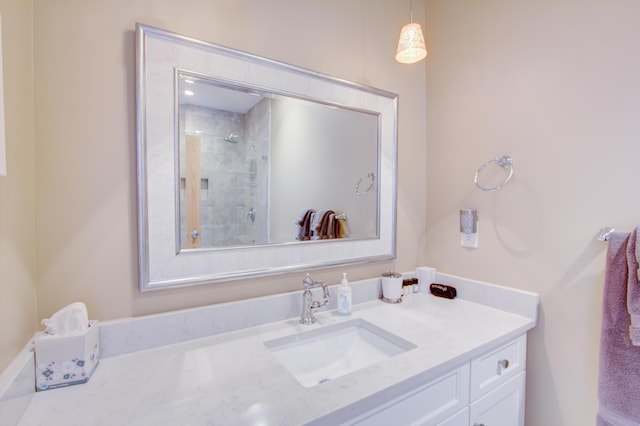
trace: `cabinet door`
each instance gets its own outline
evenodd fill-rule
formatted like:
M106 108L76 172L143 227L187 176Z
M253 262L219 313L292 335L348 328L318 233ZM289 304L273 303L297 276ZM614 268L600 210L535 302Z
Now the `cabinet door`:
M455 414L441 422L435 426L467 426L469 423L469 410L466 406L464 409Z
M470 426L524 426L525 377L524 371L470 405Z

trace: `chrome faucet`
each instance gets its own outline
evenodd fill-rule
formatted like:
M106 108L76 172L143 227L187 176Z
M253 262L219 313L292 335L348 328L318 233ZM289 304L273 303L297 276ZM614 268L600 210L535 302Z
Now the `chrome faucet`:
M308 325L316 322L316 318L314 316L314 310L315 310L328 304L330 299L329 289L324 281L318 281L314 282L311 278L309 273L307 273L303 281L304 286L303 299L303 309L300 323ZM322 302L315 300L314 302L311 289L320 286L321 284L323 291L323 300Z

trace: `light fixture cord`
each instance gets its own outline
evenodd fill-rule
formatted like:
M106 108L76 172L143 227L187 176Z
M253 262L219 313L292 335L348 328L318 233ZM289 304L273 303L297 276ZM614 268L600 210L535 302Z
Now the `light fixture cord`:
M410 23L413 23L413 19L412 15L413 9L413 0L410 0Z

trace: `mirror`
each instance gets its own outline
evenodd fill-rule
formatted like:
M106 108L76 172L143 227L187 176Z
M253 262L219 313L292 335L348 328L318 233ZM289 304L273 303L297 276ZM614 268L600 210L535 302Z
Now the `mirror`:
M145 290L197 284L345 264L395 258L396 149L397 95L139 24L137 28L137 96L140 289Z
M378 137L378 115L374 114L271 93L246 92L244 87L181 71L178 75L178 116L180 179L180 249L222 247L280 243L302 240L341 238L377 238L377 190L374 186L377 169ZM324 227L315 231L323 217L322 211L328 211ZM308 211L307 220L298 226Z

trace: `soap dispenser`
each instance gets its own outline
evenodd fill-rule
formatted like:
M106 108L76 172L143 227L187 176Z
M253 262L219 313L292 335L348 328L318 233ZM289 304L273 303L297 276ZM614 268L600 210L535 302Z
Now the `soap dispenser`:
M346 316L351 315L352 305L352 290L349 284L347 277L347 273L343 273L343 277L340 285L338 289L338 295L337 299L338 307L338 315Z

